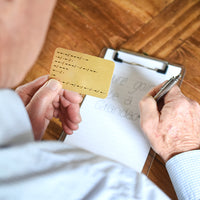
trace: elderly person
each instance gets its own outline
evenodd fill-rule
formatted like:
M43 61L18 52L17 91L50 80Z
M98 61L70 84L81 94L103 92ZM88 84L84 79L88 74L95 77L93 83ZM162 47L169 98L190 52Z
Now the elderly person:
M1 124L0 129L0 199L169 199L166 195L145 176L117 163L76 148L57 142L39 141L53 116L60 118L65 132L71 134L76 130L81 119L79 111L79 103L83 100L79 94L62 89L60 83L54 79L48 80L48 76L43 76L25 85L20 86L14 91L10 89L20 83L35 61L43 44L52 12L56 1L39 0L31 1L24 0L14 1L2 0L0 4L0 101L1 112L0 119ZM159 90L160 86L151 91L140 103L141 117L141 125L154 150L166 161L166 166L179 199L200 199L200 108L197 103L185 97L176 85L165 97L162 109L158 111L157 104L152 97Z

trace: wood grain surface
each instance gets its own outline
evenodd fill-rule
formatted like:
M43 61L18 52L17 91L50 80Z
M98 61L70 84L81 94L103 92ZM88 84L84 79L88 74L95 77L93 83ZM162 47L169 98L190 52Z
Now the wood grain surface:
M137 0L78 0L58 0L56 7L53 14L46 40L40 55L32 69L27 75L23 83L28 82L44 74L49 74L50 67L54 51L57 47L61 47L93 55L98 56L104 47L109 47L117 49L121 48L139 52L144 52L149 55L164 59L170 62L180 64L184 66L186 70L186 74L181 88L184 94L200 103L200 9L200 0ZM167 195L173 199L177 199L163 162L161 158L156 155L154 160L148 173L148 177L160 187ZM50 124L44 137L47 140L54 140L58 139L62 131L59 120L53 120ZM153 151L151 151L148 158L147 163L149 163L154 155Z

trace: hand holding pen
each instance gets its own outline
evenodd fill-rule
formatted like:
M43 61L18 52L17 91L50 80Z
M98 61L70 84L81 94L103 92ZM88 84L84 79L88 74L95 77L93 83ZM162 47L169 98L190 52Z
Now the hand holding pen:
M149 92L140 102L140 119L141 127L148 139L153 149L157 153L163 158L164 162L166 162L174 156L183 152L200 149L200 107L198 103L184 96L180 89L176 84L181 76L176 76L171 79L165 83L162 87L158 86ZM160 111L158 108L158 100L164 96L165 101Z

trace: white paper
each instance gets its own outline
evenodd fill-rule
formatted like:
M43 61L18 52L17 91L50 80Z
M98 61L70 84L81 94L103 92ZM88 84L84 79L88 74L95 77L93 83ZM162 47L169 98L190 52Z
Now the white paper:
M134 169L139 172L141 172L149 152L150 146L142 131L141 130L138 104L141 99L151 88L172 77L179 74L181 72L181 68L170 65L166 74L162 74L136 66L129 65L116 62L110 90L107 99L100 99L95 97L89 96L86 97L81 107L82 122L80 123L79 130L75 131L72 136L67 136L65 142L79 147L100 155L110 158ZM125 60L141 63L142 62L146 65L152 66L153 65L158 68L163 68L163 63L157 61L149 60L148 64L148 59L142 60L140 57L125 53L119 51L119 56ZM111 49L108 49L104 58L112 61L115 51Z

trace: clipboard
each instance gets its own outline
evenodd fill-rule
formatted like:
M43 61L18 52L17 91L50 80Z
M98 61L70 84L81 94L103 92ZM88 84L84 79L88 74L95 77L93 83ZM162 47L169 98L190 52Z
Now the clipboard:
M171 64L166 61L133 52L122 50L109 49L103 49L100 56L115 62L115 68L109 93L107 99L100 99L90 96L86 96L81 106L81 111L82 121L80 124L79 128L72 136L68 136L64 141L68 144L77 146L91 152L108 158L123 164L137 171L148 175L149 170L156 154L151 149L149 144L140 127L139 111L138 104L142 97L153 87L169 79L173 76L180 74L183 75L178 85L180 85L184 77L185 71L183 66ZM64 132L60 137L63 139Z

